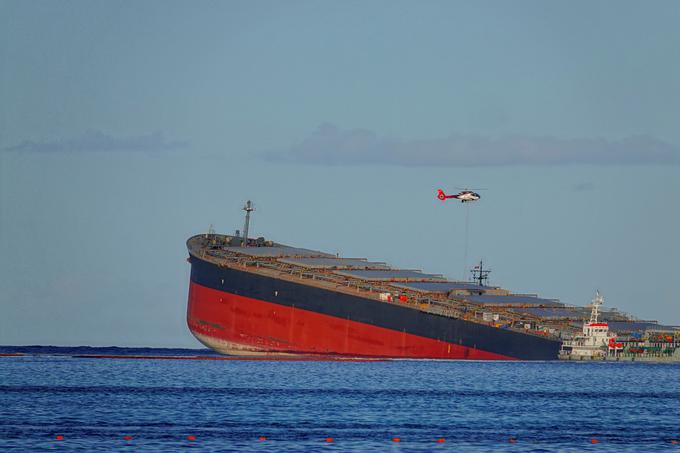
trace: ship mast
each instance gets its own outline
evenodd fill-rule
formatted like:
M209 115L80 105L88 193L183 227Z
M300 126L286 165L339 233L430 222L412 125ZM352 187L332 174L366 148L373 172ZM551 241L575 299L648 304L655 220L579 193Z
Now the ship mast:
M599 308L603 305L604 299L597 289L595 295L592 301L592 307L590 320L590 324L594 324L598 322Z
M484 286L484 282L489 279L488 274L492 271L488 270L484 270L483 266L483 262L484 261L480 260L479 264L474 267L471 271L473 275L473 280L478 282L479 286Z
M252 201L248 200L245 205L242 209L246 212L242 244L243 247L247 247L247 243L249 227L250 219L250 213L256 209L252 205Z

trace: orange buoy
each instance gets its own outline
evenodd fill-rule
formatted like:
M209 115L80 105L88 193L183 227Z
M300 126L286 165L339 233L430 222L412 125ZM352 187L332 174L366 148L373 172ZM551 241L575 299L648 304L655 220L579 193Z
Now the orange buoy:
M327 437L325 440L325 442L330 443L334 442L333 441L333 438L331 437Z
M589 441L593 444L598 443L600 443L600 440L594 438Z
M125 435L123 439L126 441L130 441L133 440L133 437L129 435Z
M257 439L260 441L265 441L267 438L263 436L261 436Z
M438 438L437 441L437 443L445 443L445 439L443 438Z
M399 437L395 437L391 440L394 442L401 442L401 439Z
M195 441L196 439L196 437L192 435L188 435L190 436L187 436L187 440L191 441Z
M64 436L62 435L56 435L55 438L57 440L63 440L64 438Z

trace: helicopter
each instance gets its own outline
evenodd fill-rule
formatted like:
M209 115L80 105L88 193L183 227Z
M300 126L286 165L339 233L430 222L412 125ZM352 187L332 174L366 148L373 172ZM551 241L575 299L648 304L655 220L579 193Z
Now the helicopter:
M454 195L447 195L442 189L438 189L437 198L442 201L444 201L447 199L459 199L462 203L476 201L482 197L477 193L468 189L462 189L458 194Z

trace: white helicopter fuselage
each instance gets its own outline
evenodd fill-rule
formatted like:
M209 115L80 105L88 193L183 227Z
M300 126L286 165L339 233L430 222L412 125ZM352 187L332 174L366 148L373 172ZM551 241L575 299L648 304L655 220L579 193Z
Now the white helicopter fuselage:
M480 197L478 194L471 192L462 192L455 197L460 200L462 201L460 202L466 202L475 201L480 199Z

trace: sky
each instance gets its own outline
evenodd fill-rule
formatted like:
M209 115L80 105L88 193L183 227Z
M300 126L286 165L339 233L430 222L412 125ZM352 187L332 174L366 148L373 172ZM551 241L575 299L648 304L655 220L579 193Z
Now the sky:
M251 232L281 242L463 278L465 266L481 258L492 269L491 282L517 292L530 292L585 306L599 288L607 304L642 318L680 324L680 304L676 282L680 252L680 27L680 3L673 1L514 1L349 1L137 2L0 0L0 344L96 345L198 347L185 322L189 273L185 240L212 225L225 234L243 226L241 207L248 198L255 203ZM453 192L456 187L484 188L481 201L471 206L435 200L437 187Z

